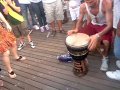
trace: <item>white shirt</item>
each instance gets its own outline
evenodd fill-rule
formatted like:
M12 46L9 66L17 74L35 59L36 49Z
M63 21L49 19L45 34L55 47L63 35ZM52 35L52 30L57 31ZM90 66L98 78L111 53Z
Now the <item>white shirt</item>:
M30 0L18 0L20 4L30 4Z
M30 0L30 2L37 3L43 0Z
M117 13L120 13L120 0L113 0L113 4L114 2L113 7L113 11Z
M69 7L73 7L78 6L81 4L81 0L70 0L69 3Z
M56 1L57 0L42 0L44 4L45 3L52 3Z

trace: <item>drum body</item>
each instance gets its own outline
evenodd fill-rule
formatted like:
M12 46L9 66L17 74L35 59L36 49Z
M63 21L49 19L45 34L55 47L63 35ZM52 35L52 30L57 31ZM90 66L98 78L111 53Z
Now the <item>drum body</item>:
M65 43L70 55L71 55L74 61L74 64L73 71L75 75L82 76L86 74L87 74L88 70L88 63L86 59L87 56L89 52L87 48L88 48L89 38L89 36L85 34L81 33L76 33L78 34L73 34L69 36L66 38L66 42Z

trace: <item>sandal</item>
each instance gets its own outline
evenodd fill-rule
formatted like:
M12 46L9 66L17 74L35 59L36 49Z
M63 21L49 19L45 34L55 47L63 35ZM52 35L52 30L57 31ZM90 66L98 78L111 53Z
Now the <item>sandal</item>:
M13 71L9 72L10 79L11 78L15 78L16 77L16 73L15 75L14 71Z
M15 60L20 61L27 59L26 58L26 57L21 56L20 55L18 59Z

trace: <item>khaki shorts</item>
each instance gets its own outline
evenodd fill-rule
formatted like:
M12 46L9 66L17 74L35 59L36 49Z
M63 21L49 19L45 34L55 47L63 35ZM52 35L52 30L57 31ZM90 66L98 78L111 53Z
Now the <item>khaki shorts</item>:
M13 32L16 38L18 38L22 36L25 37L29 34L29 30L28 32L25 22L23 22L17 25L11 25L12 27Z
M43 3L44 7L47 20L48 23L50 23L54 21L56 20L54 19L59 20L63 20L64 19L63 10L63 6L61 0L56 0L55 2L51 3Z

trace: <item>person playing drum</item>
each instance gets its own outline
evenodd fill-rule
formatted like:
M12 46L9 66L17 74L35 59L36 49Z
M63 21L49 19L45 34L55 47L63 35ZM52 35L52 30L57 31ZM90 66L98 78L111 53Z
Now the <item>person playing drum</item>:
M68 31L68 35L70 35L74 33L84 33L90 36L90 39L88 47L89 51L92 51L97 48L97 45L103 46L101 47L105 49L103 50L102 54L103 56L102 63L100 69L100 70L105 71L109 70L108 69L108 53L110 45L112 38L112 24L113 20L112 11L112 0L83 0L85 1L82 5L81 3L80 10L80 14L79 19L77 23L76 28L73 30ZM82 22L85 14L89 15L88 16L88 21L90 21L86 26L82 27L83 23Z

